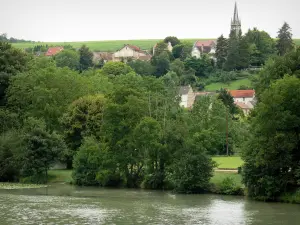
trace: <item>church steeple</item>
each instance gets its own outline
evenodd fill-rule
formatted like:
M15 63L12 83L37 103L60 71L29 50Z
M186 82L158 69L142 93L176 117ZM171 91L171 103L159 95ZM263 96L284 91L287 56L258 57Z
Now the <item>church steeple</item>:
M231 33L233 30L236 34L237 36L240 33L241 29L241 22L238 15L237 3L235 1L234 13L233 18L231 20Z

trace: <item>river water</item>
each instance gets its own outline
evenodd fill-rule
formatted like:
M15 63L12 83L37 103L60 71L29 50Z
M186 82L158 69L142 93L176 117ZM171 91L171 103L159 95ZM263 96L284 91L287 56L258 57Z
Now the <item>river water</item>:
M9 190L0 190L0 224L6 225L48 224L46 225L63 224L76 224L80 225L89 224L183 224L195 225L197 224L214 225L242 225L246 224L261 225L265 225L269 224L276 225L300 225L300 205L277 203L267 203L248 200L244 197L234 196L227 196L206 194L198 195L176 195L169 192L122 189L83 188L66 185L55 184L46 188Z

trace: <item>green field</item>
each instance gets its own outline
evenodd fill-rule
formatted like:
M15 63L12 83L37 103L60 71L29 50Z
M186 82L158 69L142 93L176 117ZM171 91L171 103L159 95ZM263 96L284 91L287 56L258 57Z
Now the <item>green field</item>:
M47 44L51 46L60 46L69 44L76 48L78 48L84 44L88 46L92 51L107 51L111 52L115 51L119 49L125 44L130 44L135 45L139 47L144 50L148 50L154 46L157 42L161 41L161 39L146 39L144 40L117 40L97 41L93 41L71 42L47 42L25 43L14 43L13 46L17 47L22 49L32 47L36 45L43 45ZM188 41L192 43L196 41L197 40L212 40L210 39L203 39L199 38L201 39L182 39L182 41ZM296 45L300 45L300 39L294 39L294 41Z
M71 183L72 181L72 170L58 169L48 170L48 182L53 183Z
M231 156L229 157L225 156L221 156L219 157L212 157L213 160L218 164L217 168L237 169L238 167L242 166L243 162L243 160L238 156Z
M219 185L225 178L229 177L233 179L235 184L239 186L242 186L242 176L240 174L234 173L217 172L215 172L213 177L212 177L210 181L212 184Z
M237 80L231 82L228 84L223 83L219 82L210 84L205 86L205 91L216 91L221 89L222 88L226 88L230 90L234 90L239 88L242 85L247 86L251 86L251 80L247 78L243 79Z
M27 48L32 47L36 45L43 45L47 44L51 46L60 46L69 44L73 46L75 48L79 48L84 44L89 47L92 51L107 51L111 52L115 51L119 49L126 44L130 44L135 45L139 47L144 50L149 50L158 42L163 40L157 39L150 39L148 40L120 40L102 41L98 41L76 42L47 42L25 43L14 43L13 46L20 48ZM207 39L185 39L182 41L188 41L192 43L196 41L197 40L209 40Z

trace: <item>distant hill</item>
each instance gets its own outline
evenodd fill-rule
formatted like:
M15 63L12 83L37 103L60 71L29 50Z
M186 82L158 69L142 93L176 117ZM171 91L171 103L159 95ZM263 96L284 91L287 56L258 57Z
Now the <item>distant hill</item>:
M76 42L46 42L24 43L13 43L13 46L24 49L25 48L33 47L36 45L44 45L48 44L48 46L60 46L69 44L73 46L75 48L79 48L84 44L89 47L92 51L104 51L113 52L119 49L126 44L130 44L135 45L139 47L144 50L148 50L154 46L157 42L162 41L162 39L146 39L142 40L120 40L98 41ZM197 40L212 40L210 39L204 39L198 38L200 39L180 39L183 41L187 41L192 43L196 41ZM300 46L300 39L294 39L294 41L296 45Z

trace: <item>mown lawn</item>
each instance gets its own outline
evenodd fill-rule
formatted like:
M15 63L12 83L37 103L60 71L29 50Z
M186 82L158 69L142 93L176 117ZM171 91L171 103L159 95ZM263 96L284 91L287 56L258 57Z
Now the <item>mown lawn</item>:
M98 41L76 42L47 42L25 43L14 43L13 45L14 47L23 48L21 49L32 47L36 45L47 45L45 44L56 46L60 46L68 44L72 45L75 48L79 48L84 44L88 47L93 51L106 51L111 52L115 51L119 49L126 44L130 44L135 45L139 47L144 50L149 50L158 42L163 40L157 39L150 39L148 40L118 40L102 41ZM207 39L184 39L184 41L188 41L192 43L193 43L197 40L209 40Z
M240 174L236 173L219 172L216 171L210 181L212 184L219 185L224 179L228 177L232 178L235 184L239 186L243 185L242 184L242 176Z
M48 182L51 183L68 183L72 182L72 170L60 169L56 169L54 170L49 170L48 173Z
M247 86L251 86L251 82L250 79L246 78L244 79L236 80L231 82L228 84L223 83L219 82L210 84L206 86L205 85L205 90L208 91L216 91L221 89L222 88L226 88L230 90L234 90L238 89L241 85Z
M218 164L217 168L235 169L243 165L243 160L238 156L231 156L229 157L225 156L222 156L218 157L212 157L213 160Z

